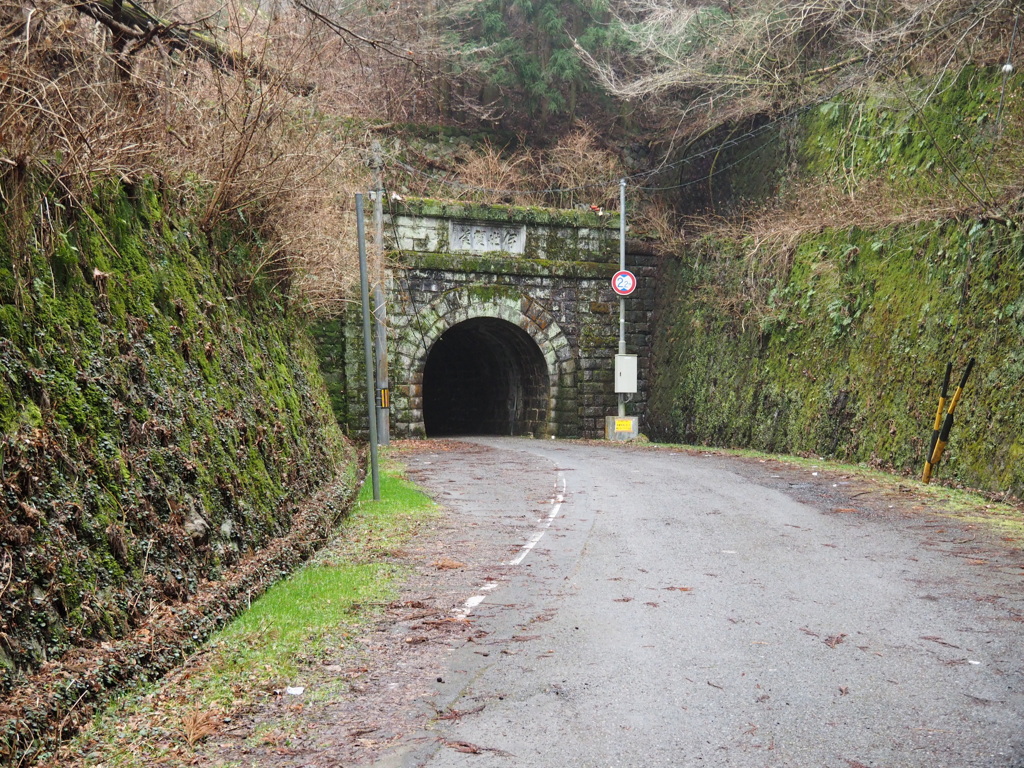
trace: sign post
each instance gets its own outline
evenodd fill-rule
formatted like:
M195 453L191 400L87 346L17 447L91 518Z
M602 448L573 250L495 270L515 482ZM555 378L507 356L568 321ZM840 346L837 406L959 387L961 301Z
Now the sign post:
M626 181L623 177L620 181L620 250L619 271L615 277L625 281L625 275L630 274L626 270L625 256L626 252L626 225L625 221L626 213ZM625 294L616 289L620 294L619 303L620 307L619 334L618 354L622 355L626 354L626 318L625 297L632 289ZM618 414L619 418L625 417L625 399L624 394L618 392ZM632 282L632 286L635 287L635 277Z
M606 416L606 438L612 440L626 440L638 437L638 419L634 416L627 417L625 412L626 394L637 392L637 366L636 355L626 355L626 311L625 300L637 287L636 275L626 269L626 226L625 222L626 208L625 192L626 180L620 179L620 250L619 271L613 275L611 283L613 291L619 296L619 334L618 353L615 357L615 391L617 395L617 416Z
M376 411L376 402L374 382L374 360L372 347L369 292L365 232L363 194L357 193L355 198L362 309L367 396L373 500L379 501L381 497L378 467L378 441Z

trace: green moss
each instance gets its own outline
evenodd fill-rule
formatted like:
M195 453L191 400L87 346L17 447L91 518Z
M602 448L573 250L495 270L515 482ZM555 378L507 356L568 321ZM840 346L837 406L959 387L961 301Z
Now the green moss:
M560 261L553 259L534 259L518 257L503 258L499 257L464 256L458 254L440 253L403 252L395 255L404 264L412 268L484 274L501 274L548 277L552 276L601 279L610 279L617 267L605 263L574 261Z
M750 270L740 259L679 259L667 268L662 306L668 311L656 335L652 417L660 434L696 443L822 455L918 473L930 431L941 375L947 361L954 362L954 376L975 356L978 367L967 388L940 477L988 489L1024 493L1024 418L1016 404L1024 395L1024 272L1024 233L991 221L927 223L881 230L828 230L804 240L795 251L791 273L771 287L768 306L758 323L723 310L723 301Z
M600 216L589 210L569 210L536 206L493 205L481 203L454 202L423 198L410 198L391 204L391 215L438 217L474 221L574 227L587 227L601 229L618 229L619 225L617 216Z
M1014 171L987 160L979 167L979 157L989 152L996 131L992 130L1002 95L1003 77L997 68L966 67L938 82L930 81L921 85L906 84L890 93L875 94L861 100L839 99L822 104L802 118L802 129L805 133L798 160L802 168L819 180L826 179L841 187L857 184L860 179L882 179L895 189L917 194L940 194L983 172L989 183L1001 181ZM1014 122L1002 120L1003 136L1012 143L1019 129ZM1011 95L1023 82L1018 72L1006 82Z
M475 304L483 304L503 299L517 301L521 300L522 292L519 288L512 286L486 285L469 285L466 289L471 301Z
M194 228L184 212L147 182L130 187L101 183L86 210L66 210L53 201L25 209L52 211L48 221L21 222L11 210L0 216L0 291L18 301L0 302L0 460L9 471L2 491L11 531L32 530L32 545L18 550L13 581L0 602L14 675L0 674L0 693L44 660L86 640L117 636L140 617L137 606L186 597L200 583L289 528L294 502L352 458L334 421L303 320L287 311L287 299L267 281L253 280L247 265L260 262L257 243L247 231L214 233L212 251L205 238L186 236ZM18 240L7 235L26 227L46 236ZM22 194L45 194L28 187Z
M961 371L970 357L978 359L939 478L1024 494L1024 465L1020 462L1024 422L1015 403L1022 397L1024 234L1017 214L1009 220L947 219L890 227L827 227L800 238L791 252L766 251L749 242L710 240L694 242L680 258L666 263L660 286L660 323L656 330L651 415L655 433L707 444L826 455L919 473L930 431L941 373L949 360ZM798 151L787 160L744 143L728 150L741 158L720 181L724 203L738 208L742 176L808 178L841 194L857 194L864 181L883 187L898 219L902 200L974 201L972 194L1016 182L1020 169L1014 153L1021 140L1020 72L1004 80L997 68L967 67L937 82L896 84L892 89L817 105L781 128ZM993 121L1005 95L1004 111L997 129ZM781 276L767 265L780 263L789 267ZM789 176L791 159L800 169Z

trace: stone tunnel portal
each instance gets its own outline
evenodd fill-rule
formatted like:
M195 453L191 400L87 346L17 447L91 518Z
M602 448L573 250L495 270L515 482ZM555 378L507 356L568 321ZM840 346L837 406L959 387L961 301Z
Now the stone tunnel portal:
M498 318L482 317L458 323L444 332L431 347L424 368L422 389L424 428L429 437L463 434L541 435L546 425L549 391L549 372L542 352L530 335L512 323Z

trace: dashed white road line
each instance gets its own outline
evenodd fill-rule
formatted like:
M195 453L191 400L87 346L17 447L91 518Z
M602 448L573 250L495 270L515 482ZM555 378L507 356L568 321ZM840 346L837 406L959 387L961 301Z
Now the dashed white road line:
M521 564L528 554L540 541L558 515L564 501L567 487L565 477L562 472L557 472L554 495L550 502L551 506L547 516L540 520L538 529L534 532L520 550L517 556L506 564L513 566ZM498 587L496 582L490 582L478 588L478 593L467 599L460 608L455 611L456 618L466 618L470 612L484 601L486 593Z
M564 475L559 471L556 480L556 491L554 497L551 501L551 508L549 514L540 521L540 526L523 546L517 557L510 561L508 565L519 565L542 538L558 514L565 498L566 482ZM561 485L561 491L557 490Z

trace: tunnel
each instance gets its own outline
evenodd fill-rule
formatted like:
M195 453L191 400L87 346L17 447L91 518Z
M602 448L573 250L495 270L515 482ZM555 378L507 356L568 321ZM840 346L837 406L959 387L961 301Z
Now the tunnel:
M510 322L496 318L475 318L455 325L444 332L431 347L425 364L422 387L424 428L428 437L459 435L540 435L546 423L549 387L549 376L546 362L538 345L526 332Z

